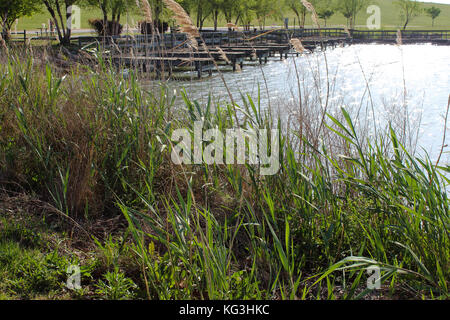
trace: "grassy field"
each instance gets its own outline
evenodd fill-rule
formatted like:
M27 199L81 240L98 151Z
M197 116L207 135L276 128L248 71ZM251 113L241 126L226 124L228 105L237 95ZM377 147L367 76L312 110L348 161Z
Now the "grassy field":
M324 94L318 86L298 87L305 94L293 113L287 130L270 109L261 108L257 97L247 97L242 104L200 105L183 93L175 93L162 84L151 89L141 87L137 72L124 77L102 60L91 66L74 64L62 69L62 63L49 63L56 54L36 47L0 57L0 298L92 299L449 299L450 251L448 181L449 168L411 155L403 145L408 141L406 126L379 128L377 137L365 139L361 128L355 129L355 117L343 109L333 116L307 96ZM263 136L263 129L279 129L279 171L274 175L260 176L258 164L232 165L208 164L177 165L173 161L173 131L182 128L194 136L194 122L202 119L203 130L215 128L222 130L239 127ZM67 267L73 264L80 266L82 289L69 291L65 286ZM366 267L379 267L382 284L379 290L368 289ZM181 94L185 107L175 108L173 94Z
M402 26L399 15L399 10L391 0L375 0L370 2L371 5L379 5L381 9L381 20L382 28L391 29L396 29ZM41 27L43 23L48 24L49 15L43 8L42 13L35 14L31 17L25 17L20 20L17 26L17 30L35 30ZM450 28L450 5L441 4L423 3L424 8L435 6L441 9L441 14L435 21L434 29L446 29ZM90 28L88 20L92 18L100 18L101 14L100 10L90 8L88 9L82 9L81 16L81 29ZM431 19L423 13L422 15L414 19L408 26L408 28L431 29ZM127 23L131 26L142 20L142 16L139 13L133 12L128 15L128 21L126 16L122 16L122 23ZM327 26L341 26L346 24L346 20L340 13L336 13L327 23ZM357 28L365 28L366 19L370 16L363 10L358 14L356 22ZM267 24L283 25L282 21L273 20L269 18ZM294 23L294 14L287 10L286 16L290 18L290 24ZM226 24L223 19L218 25L224 27ZM311 21L308 16L306 24L311 26ZM212 26L212 21L207 21L207 26Z

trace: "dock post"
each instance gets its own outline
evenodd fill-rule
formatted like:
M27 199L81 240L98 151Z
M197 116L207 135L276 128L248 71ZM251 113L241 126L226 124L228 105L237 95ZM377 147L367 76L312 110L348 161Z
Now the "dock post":
M197 62L198 78L199 79L201 79L202 75L202 68L203 70L202 65L202 64L199 60L199 62Z

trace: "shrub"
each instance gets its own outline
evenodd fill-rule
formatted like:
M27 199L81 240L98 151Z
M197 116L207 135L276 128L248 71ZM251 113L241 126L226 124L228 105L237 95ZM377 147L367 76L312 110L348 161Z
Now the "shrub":
M119 35L122 33L123 29L123 25L116 21L107 21L106 28L106 32L105 34L104 21L100 19L91 19L90 18L89 23L96 31L98 35L103 36L110 36Z
M140 32L143 34L152 34L152 24L144 21L140 21L139 24ZM169 26L167 22L155 21L153 24L155 30L157 29L159 33L164 33L168 30Z

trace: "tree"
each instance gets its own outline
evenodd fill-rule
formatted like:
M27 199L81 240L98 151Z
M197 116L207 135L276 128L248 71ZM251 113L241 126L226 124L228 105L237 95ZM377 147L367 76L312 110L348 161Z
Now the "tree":
M218 21L219 15L221 11L222 5L224 0L209 0L208 2L210 3L211 11L214 24L214 31L217 31L218 25Z
M4 40L9 40L10 36L10 30L14 22L19 18L23 16L29 16L38 11L39 11L40 0L2 0L0 3L0 22L2 29L1 35Z
M213 1L205 0L192 0L186 1L187 0L183 1L182 6L185 7L187 12L192 12L192 11L196 13L196 23L198 30L202 30L205 21L213 12Z
M80 0L41 0L41 3L43 3L50 14L56 29L60 43L64 45L70 44L71 28L67 25L67 21L72 18L72 13L67 9L71 6L77 4Z
M224 16L227 23L232 23L233 16L237 16L234 24L237 24L240 18L241 13L242 9L240 6L241 2L240 0L222 0L220 3L220 9Z
M325 26L326 28L327 24L327 20L334 14L334 10L330 9L319 9L317 12L317 14L319 18L324 20Z
M238 1L234 7L234 11L236 16L236 20L234 24L237 25L240 20L241 24L248 28L250 27L251 22L255 16L255 11L257 4L260 0L248 0L244 1Z
M285 0L285 3L286 7L293 11L295 15L296 15L299 22L300 27L303 28L305 24L305 21L307 10L300 0Z
M409 22L419 15L422 11L422 10L419 3L415 1L411 0L398 0L396 3L400 10L400 16L402 20L402 24L404 21L403 30L405 30Z
M366 0L338 0L337 6L337 10L342 13L347 20L347 25L349 28L353 28L356 22L356 16L359 11L365 6L366 2Z
M316 7L316 12L319 18L324 20L325 26L326 28L327 24L327 20L335 13L334 9L335 10L331 2L331 0L321 0Z
M260 29L263 30L265 27L266 23L266 19L269 15L272 17L281 15L278 13L280 12L279 3L278 1L266 0L257 0L254 7L255 14L259 24Z
M136 1L132 0L85 0L84 2L80 2L84 5L90 6L98 8L102 11L102 26L103 28L102 33L105 35L118 35L120 30L120 22L121 16L128 10L136 8ZM109 21L109 14L112 17Z
M430 8L425 9L426 14L431 17L432 21L432 25L434 28L434 20L440 15L441 11L439 8L433 6Z

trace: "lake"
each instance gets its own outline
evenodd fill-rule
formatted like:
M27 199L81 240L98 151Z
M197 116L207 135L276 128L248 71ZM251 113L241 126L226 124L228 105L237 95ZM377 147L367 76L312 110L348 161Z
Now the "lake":
M422 147L435 161L440 152L444 130L444 118L450 92L450 47L423 44L398 46L390 45L357 45L328 49L325 53L317 52L300 56L292 56L282 61L273 57L266 65L246 64L241 73L226 72L222 73L235 99L240 104L240 92L251 95L256 101L259 86L261 90L261 106L279 110L282 116L292 111L286 105L295 105L298 100L298 83L300 82L303 98L325 104L324 99L329 88L328 112L335 113L342 105L373 126L381 127L407 110L407 117L411 125L411 131L418 133L417 151L421 152ZM210 93L216 101L224 103L230 101L222 80L217 73L213 77L200 80L169 82L175 91L184 87L192 99L205 103ZM449 163L449 153L444 153L440 164Z

